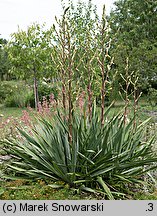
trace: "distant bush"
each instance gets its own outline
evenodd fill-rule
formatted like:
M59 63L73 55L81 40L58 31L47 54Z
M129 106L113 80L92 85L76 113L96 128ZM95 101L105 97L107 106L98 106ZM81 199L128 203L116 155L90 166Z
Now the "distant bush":
M0 101L4 102L3 101L9 96L12 95L15 90L17 89L17 85L16 82L12 81L1 81L0 84Z
M21 81L20 82L14 81L4 81L0 83L0 101L6 105L4 106L11 107L26 107L28 106L35 107L34 96L33 90L33 86L31 84L31 87ZM52 85L48 84L45 81L44 83L40 83L38 87L39 99L42 103L44 97L47 99L45 100L49 100L50 94L51 96L52 92L56 100L57 98L58 93L56 87L52 87Z
M58 95L57 89L54 85L54 87L51 87L53 86L46 83L43 83L39 85L39 90L38 88L39 94L39 100L42 100L44 95L48 101L50 98L49 98L52 92L56 100Z
M0 101L6 105L4 106L11 107L24 107L28 105L29 103L30 98L33 93L32 92L31 88L26 84L22 81L2 81L0 84Z
M45 99L49 101L50 98L49 98L52 93L53 93L55 99L57 99L58 94L57 89L56 87L52 87L52 85L48 84L46 82L40 83L38 87L39 101L41 102L43 101L43 97L47 98ZM31 107L35 107L34 93L33 95L33 92L29 99L29 104Z
M21 89L17 89L19 90L13 92L15 93L9 96L5 99L5 106L10 107L26 107L28 106L30 102L29 103L32 93L33 92L31 92L27 89L23 90Z
M157 104L157 90L153 88L149 88L148 93L148 102L149 102L151 106L156 106Z

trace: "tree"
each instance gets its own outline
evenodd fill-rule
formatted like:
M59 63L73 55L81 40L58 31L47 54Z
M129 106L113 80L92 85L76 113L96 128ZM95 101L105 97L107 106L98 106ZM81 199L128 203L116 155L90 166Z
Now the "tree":
M4 48L7 43L7 40L2 38L0 38L0 80L3 80L9 78L9 72L8 74L10 66L10 65L7 52L6 51Z
M112 21L112 27L115 32L118 28L119 30L119 34L122 34L121 40L126 44L134 47L144 40L148 40L154 42L154 41L157 37L157 25L156 27L157 18L156 14L157 10L157 0L145 0L141 1L131 0L117 0L115 3L115 9L111 12L110 17Z
M17 33L13 33L11 41L9 41L8 45L8 49L9 57L11 61L12 65L12 73L16 75L17 78L26 79L30 78L34 80L34 86L35 106L37 110L38 108L39 99L38 94L38 81L40 78L48 75L51 68L52 67L50 63L51 43L52 38L51 37L52 29L48 30L44 30L45 26L44 25L40 26L39 24L34 24L30 26L29 26L27 30L28 31L24 31L19 29Z
M114 44L112 48L112 53L115 58L115 64L119 71L123 73L125 66L126 57L129 57L130 67L130 72L134 71L138 72L139 80L139 84L140 88L145 89L150 85L152 80L156 79L157 50L157 46L156 42L157 36L157 27L155 23L157 23L157 18L156 14L157 10L157 0L145 0L141 1L131 0L120 0L115 2L115 8L110 14L112 34L114 39Z

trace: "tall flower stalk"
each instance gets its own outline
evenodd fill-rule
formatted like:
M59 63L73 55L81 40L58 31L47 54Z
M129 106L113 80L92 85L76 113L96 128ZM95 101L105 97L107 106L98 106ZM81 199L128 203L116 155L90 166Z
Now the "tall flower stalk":
M125 73L126 71L125 85L126 87L124 93L125 91L125 102L124 117L124 123L125 125L127 121L128 111L129 100L130 102L128 92L130 84L129 68L129 63L128 56L126 60L126 64Z
M64 113L64 119L66 119L68 114L69 139L69 143L72 144L72 136L73 108L73 88L72 84L74 77L74 70L76 50L76 46L74 34L75 29L73 27L71 21L70 23L69 14L69 6L68 8L64 10L64 13L61 21L56 20L60 30L56 30L55 25L54 27L56 35L57 44L54 48L55 52L52 55L53 62L55 63L57 70L58 68L57 75L60 79L62 87L62 102Z
M57 78L59 77L60 82L61 80L62 92L62 105L65 113L66 111L66 80L67 76L66 71L66 65L67 59L66 48L67 44L66 37L66 30L67 32L66 25L66 14L67 10L65 10L61 21L57 20L57 18L56 17L56 21L60 29L60 31L56 30L55 24L54 27L53 25L56 36L55 35L56 44L53 48L55 49L51 55L53 62L57 70L56 72L56 76Z
M68 69L67 67L68 71L68 118L69 130L69 134L68 139L69 137L69 143L72 144L72 123L73 119L72 115L73 109L72 92L72 83L73 75L73 71L72 66L73 68L73 57L72 59L73 52L72 52L73 50L71 42L71 34L68 28L67 37L67 42L68 48L67 46L68 56Z
M133 72L129 74L129 59L127 56L126 61L125 73L124 77L122 74L120 74L124 82L125 86L124 88L121 84L120 87L121 85L121 89L123 93L122 95L120 91L121 98L123 99L125 105L124 108L124 114L123 112L124 119L123 117L124 125L126 125L127 124L128 118L129 109L130 97L133 93L132 91L129 93L131 85L131 78L133 74Z
M105 9L105 5L103 8L103 12L101 21L100 26L100 30L99 45L99 50L100 52L98 58L99 67L101 72L101 124L103 127L104 123L104 115L105 103L105 99L107 91L107 84L109 76L109 72L111 68L112 62L113 64L113 59L110 57L109 52L111 40L109 38L109 26L106 19Z
M91 50L92 50L91 44L91 40L90 29L87 29L87 39L85 49L86 55L85 70L87 74L87 87L88 103L88 112L89 120L91 120L92 116L92 105L93 100L92 83L93 74L92 65L92 54L93 54Z
M138 102L142 94L142 92L139 92L138 85L138 81L139 77L136 75L138 74L134 74L132 77L131 83L133 87L133 102L134 116L134 127L135 129L137 124L136 119L138 108Z

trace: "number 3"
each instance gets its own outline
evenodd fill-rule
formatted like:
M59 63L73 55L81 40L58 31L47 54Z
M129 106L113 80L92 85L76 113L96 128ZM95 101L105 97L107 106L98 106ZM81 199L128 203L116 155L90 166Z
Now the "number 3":
M153 211L153 203L148 203L149 208L148 211Z

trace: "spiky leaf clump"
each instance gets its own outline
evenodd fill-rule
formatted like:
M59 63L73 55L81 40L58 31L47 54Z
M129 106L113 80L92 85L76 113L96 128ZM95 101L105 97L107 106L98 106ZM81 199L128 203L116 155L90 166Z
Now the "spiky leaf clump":
M138 126L134 131L133 128L133 120L125 126L121 115L119 114L109 119L102 128L100 117L99 119L97 112L93 112L92 119L90 120L79 115L74 114L73 118L72 137L72 143L69 143L68 138L68 122L58 114L54 122L52 123L44 118L39 118L32 131L30 134L24 130L19 130L23 138L22 140L15 139L17 140L6 141L10 153L17 158L9 167L17 172L17 176L31 178L48 178L54 181L60 180L68 184L72 187L78 188L92 192L96 192L97 191L106 195L108 199L114 199L118 195L122 195L125 189L124 185L134 183L139 183L141 179L142 174L152 168L153 164L157 159L153 154L151 149L153 141L153 139L145 141L143 136L144 127L147 121ZM104 119L108 116L109 109L105 114Z

